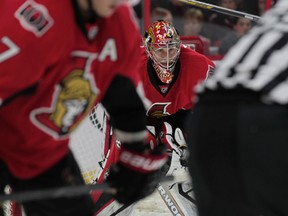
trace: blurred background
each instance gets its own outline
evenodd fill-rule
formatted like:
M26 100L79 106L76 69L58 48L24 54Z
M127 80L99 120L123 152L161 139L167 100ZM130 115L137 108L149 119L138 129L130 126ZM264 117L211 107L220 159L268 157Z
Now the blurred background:
M255 22L245 18L239 18L204 9L183 3L178 0L131 0L143 35L148 26L153 22L162 19L171 22L176 28L181 36L183 44L199 43L198 38L201 38L201 44L200 51L213 60L221 60L227 52L239 39L241 37L248 32ZM233 10L241 11L252 15L261 16L265 11L270 9L276 1L270 0L203 0L202 2L219 6Z

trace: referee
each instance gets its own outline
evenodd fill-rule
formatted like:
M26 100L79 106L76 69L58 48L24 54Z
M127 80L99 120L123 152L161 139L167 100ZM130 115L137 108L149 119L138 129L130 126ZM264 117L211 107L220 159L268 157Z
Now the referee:
M213 77L204 84L197 87L198 96L193 114L187 123L189 145L191 152L190 161L190 171L193 181L196 199L198 203L199 216L288 216L288 210L288 0L279 0L273 8L263 16L257 25L232 48L218 67Z

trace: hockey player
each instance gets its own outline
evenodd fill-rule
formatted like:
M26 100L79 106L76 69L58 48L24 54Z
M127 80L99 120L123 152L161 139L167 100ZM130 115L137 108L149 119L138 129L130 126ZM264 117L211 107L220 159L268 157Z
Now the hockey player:
M186 149L186 135L184 131L184 121L190 112L193 105L190 98L194 96L193 89L196 84L205 80L212 74L215 66L213 62L203 55L181 44L180 38L175 28L168 22L162 20L154 22L150 25L143 39L144 43L143 53L141 67L141 73L145 94L151 103L146 113L147 119L147 127L150 133L150 144L154 147L160 143L164 143L170 146L171 153L170 164L168 164L166 172L175 174L179 171L187 166L187 160L188 152ZM187 202L192 202L193 198L188 198L178 193L177 195L182 197ZM186 215L194 215L190 212L187 212ZM176 188L182 185L173 185ZM192 207L195 204L190 203Z
M288 177L287 170L288 132L288 63L286 54L288 53L288 0L279 0L274 7L263 16L259 23L230 50L215 72L214 76L204 84L197 87L198 99L194 107L194 112L189 122L189 144L192 154L190 158L191 172L200 216L273 216L288 215L288 191L287 187Z
M158 171L166 161L166 153L160 148L152 152L144 142L146 136L145 123L145 109L140 96L139 74L140 46L141 38L132 15L128 6L116 0L69 0L55 1L37 0L33 1L17 0L13 1L3 0L0 4L2 12L0 16L0 138L0 160L5 164L0 174L8 175L6 183L10 185L15 192L73 185L80 185L84 183L76 162L68 147L70 133L97 102L101 100L111 117L111 121L117 137L122 143L119 159L111 171L109 182L116 190L115 198L122 203L130 203L139 199L152 192L157 183ZM23 204L26 215L57 216L66 216L92 215L92 202L89 194L73 197L30 201ZM144 167L134 162L138 159L147 162Z

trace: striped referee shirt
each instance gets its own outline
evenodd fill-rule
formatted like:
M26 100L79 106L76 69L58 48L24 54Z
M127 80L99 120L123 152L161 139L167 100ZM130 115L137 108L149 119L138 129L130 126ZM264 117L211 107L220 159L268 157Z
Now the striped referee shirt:
M260 92L262 96L263 102L275 102L281 104L288 104L288 0L280 0L272 9L265 14L255 27L253 27L249 33L241 38L237 44L228 52L217 68L213 77L205 83L198 86L195 90L199 93L203 92L207 89L213 90L217 90L220 86L225 89L233 89L240 86L252 90L256 92Z

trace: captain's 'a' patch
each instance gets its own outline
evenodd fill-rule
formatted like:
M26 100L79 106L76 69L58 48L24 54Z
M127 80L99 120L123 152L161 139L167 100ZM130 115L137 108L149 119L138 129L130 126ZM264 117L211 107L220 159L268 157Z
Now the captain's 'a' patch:
M52 26L54 22L50 15L49 14L47 8L43 5L37 3L31 0L24 3L23 3L15 13L15 17L20 20L19 21L23 28L34 33L37 37L41 37L44 33L48 31L48 29Z

